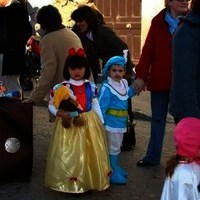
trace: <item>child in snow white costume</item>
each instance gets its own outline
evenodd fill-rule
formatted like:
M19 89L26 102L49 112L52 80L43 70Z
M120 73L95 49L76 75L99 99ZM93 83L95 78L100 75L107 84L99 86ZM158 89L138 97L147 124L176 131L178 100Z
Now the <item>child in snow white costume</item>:
M80 49L76 50L72 48L68 51L68 56L66 60L63 74L66 81L56 85L51 92L51 98L49 104L49 111L56 116L55 126L53 132L48 153L45 180L45 185L50 188L61 192L74 193L82 193L91 190L95 190L102 191L109 187L110 183L109 182L111 170L109 162L106 138L104 128L102 124L102 116L98 101L96 97L96 88L95 84L87 79L90 77L90 70L87 64L84 50ZM74 114L69 112L57 109L60 106L55 104L60 97L55 96L57 88L65 86L70 93L71 97L75 97L80 106L77 109L80 117L84 120L84 124L81 126L76 126L73 122L69 128L64 128L62 124L63 119L71 118Z
M128 86L127 80L122 77L125 75L126 69L126 58L119 56L114 56L108 60L103 70L103 78L105 79L100 88L98 95L99 102L100 106L103 116L104 120L104 124L106 131L108 141L110 162L111 163L111 167L113 171L110 179L111 183L120 184L125 184L127 181L127 172L123 169L118 166L118 159L120 151L120 147L121 147L124 134L127 130L128 114L128 98L134 97L135 91L134 86Z

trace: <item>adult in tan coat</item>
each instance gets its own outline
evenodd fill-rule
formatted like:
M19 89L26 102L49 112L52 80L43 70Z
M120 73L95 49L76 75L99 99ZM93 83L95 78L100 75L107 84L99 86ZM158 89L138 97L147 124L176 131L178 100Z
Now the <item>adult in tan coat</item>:
M58 9L51 5L44 6L39 9L36 17L37 21L40 25L43 32L42 39L41 37L40 44L41 68L41 74L39 78L39 82L31 93L29 98L24 101L28 102L32 101L35 104L42 103L44 99L49 93L51 88L56 84L64 80L63 75L63 71L64 65L67 55L68 49L71 48L76 48L74 49L82 48L81 42L79 38L74 32L67 28L62 24L62 20L61 15L58 10Z

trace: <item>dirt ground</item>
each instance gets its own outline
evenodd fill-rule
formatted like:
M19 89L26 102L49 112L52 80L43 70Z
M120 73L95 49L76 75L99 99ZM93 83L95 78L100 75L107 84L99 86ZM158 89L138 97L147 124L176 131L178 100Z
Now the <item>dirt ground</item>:
M161 165L147 168L138 168L135 164L138 159L142 158L146 150L149 138L150 122L151 116L149 104L149 93L144 91L141 95L133 98L133 104L136 123L136 128L135 126L137 143L135 149L126 152L122 152L120 156L120 164L128 171L128 181L127 185L112 185L107 190L100 192L93 192L89 194L78 195L74 195L56 192L49 189L44 186L44 176L47 152L53 124L48 122L48 115L46 107L34 107L34 127L33 131L34 147L33 172L30 181L24 181L2 182L0 184L0 200L72 200L76 199L80 200L84 200L88 199L93 200L114 200L118 199L129 200L159 200L162 189L163 183L165 177L164 172L164 167L166 159L174 152L174 149L172 135L172 131L174 126L172 117L169 115L167 119L166 133L163 151L163 157Z

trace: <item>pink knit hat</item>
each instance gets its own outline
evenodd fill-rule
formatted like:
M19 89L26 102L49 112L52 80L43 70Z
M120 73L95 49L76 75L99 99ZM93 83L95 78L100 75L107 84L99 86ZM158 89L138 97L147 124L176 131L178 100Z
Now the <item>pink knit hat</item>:
M200 149L200 119L192 117L188 117L183 119L176 125L174 132L174 138L176 146L176 151L178 155L185 156L190 158L194 158L196 160L200 160L196 157L198 156L198 152Z

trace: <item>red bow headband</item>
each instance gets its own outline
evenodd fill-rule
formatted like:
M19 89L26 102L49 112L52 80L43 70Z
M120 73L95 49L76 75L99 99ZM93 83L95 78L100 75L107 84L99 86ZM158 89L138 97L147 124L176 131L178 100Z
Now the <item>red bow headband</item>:
M85 58L86 57L85 52L83 48L79 48L77 51L73 48L70 48L68 51L68 56L70 57L75 56L79 56Z

